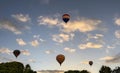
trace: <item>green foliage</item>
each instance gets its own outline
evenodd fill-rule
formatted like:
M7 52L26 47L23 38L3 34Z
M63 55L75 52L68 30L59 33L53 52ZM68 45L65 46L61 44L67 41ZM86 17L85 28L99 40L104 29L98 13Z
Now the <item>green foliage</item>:
M79 73L91 73L86 70L83 70Z
M100 70L99 69L99 73L111 73L112 72L111 68L106 66L102 66Z
M120 73L120 67L116 67L112 72L113 73Z
M70 70L68 71L64 72L66 73L80 73L80 71L76 70Z
M24 65L22 63L18 62L8 62L6 63L1 63L0 66L0 73L37 73L35 71L31 70L31 68L29 64L28 63L24 69Z
M28 64L24 67L25 66L21 63L19 62L15 62L14 60L14 62L0 63L0 73L37 73L37 72L32 70L29 64ZM99 69L99 73L120 73L120 67L116 67L115 69L111 70L111 68L106 66L102 66L100 70ZM89 71L85 70L80 71L78 70L71 70L63 72L66 73L91 73Z

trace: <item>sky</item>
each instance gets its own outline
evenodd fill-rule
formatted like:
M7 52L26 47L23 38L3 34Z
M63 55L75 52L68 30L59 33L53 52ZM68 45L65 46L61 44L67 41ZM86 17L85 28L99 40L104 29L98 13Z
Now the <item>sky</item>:
M120 66L120 48L119 50L120 44L120 0L66 0L0 0L0 63L4 62L17 61L21 62L24 64L30 64L31 68L36 71L41 70L82 70L84 69L89 71L93 73L98 73L102 65L110 66L113 70L116 66ZM56 56L59 54L63 54L65 56L65 60L60 67L59 63L56 60ZM62 20L62 15L64 14L68 14L70 15L70 19L67 24ZM17 49L20 50L21 54L16 58L12 52ZM88 63L89 61L93 61L93 65L91 66L90 67Z

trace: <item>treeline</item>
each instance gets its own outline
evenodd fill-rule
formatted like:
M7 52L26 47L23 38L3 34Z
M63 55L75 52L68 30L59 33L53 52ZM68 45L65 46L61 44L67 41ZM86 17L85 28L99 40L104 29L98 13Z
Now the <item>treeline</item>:
M116 67L116 68L112 70L110 67L106 66L103 65L99 71L99 73L120 73L120 67ZM86 70L78 71L80 70L70 70L63 73L92 73Z
M14 60L14 62L0 63L0 73L37 73L37 72L32 70L29 64L28 64L24 67L25 66L21 63L19 62L15 62Z
M29 64L28 63L25 67L22 63L18 62L15 62L14 60L14 62L0 63L0 73L37 73L37 72L32 70ZM116 67L116 68L112 70L110 67L106 66L103 65L100 69L98 73L120 73L120 67ZM70 70L68 71L63 72L66 73L92 73L86 70L78 71L80 70Z

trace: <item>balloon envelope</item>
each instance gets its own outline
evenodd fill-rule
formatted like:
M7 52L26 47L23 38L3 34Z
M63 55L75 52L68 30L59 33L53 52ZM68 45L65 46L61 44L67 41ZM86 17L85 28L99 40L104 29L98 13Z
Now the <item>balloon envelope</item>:
M89 61L89 65L92 66L93 62L94 61Z
M68 14L64 14L62 17L63 20L66 24L70 19L70 15Z
M20 51L18 50L14 50L13 53L14 54L16 58L20 55Z
M57 62L61 65L64 61L65 60L65 56L61 54L57 55L56 58Z

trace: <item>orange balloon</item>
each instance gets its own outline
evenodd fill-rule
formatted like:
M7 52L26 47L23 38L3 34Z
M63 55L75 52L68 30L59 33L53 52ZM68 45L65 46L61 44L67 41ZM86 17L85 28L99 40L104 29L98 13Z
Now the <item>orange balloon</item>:
M65 56L61 54L57 55L56 58L57 61L60 65L61 67L61 65L64 61L65 60Z

